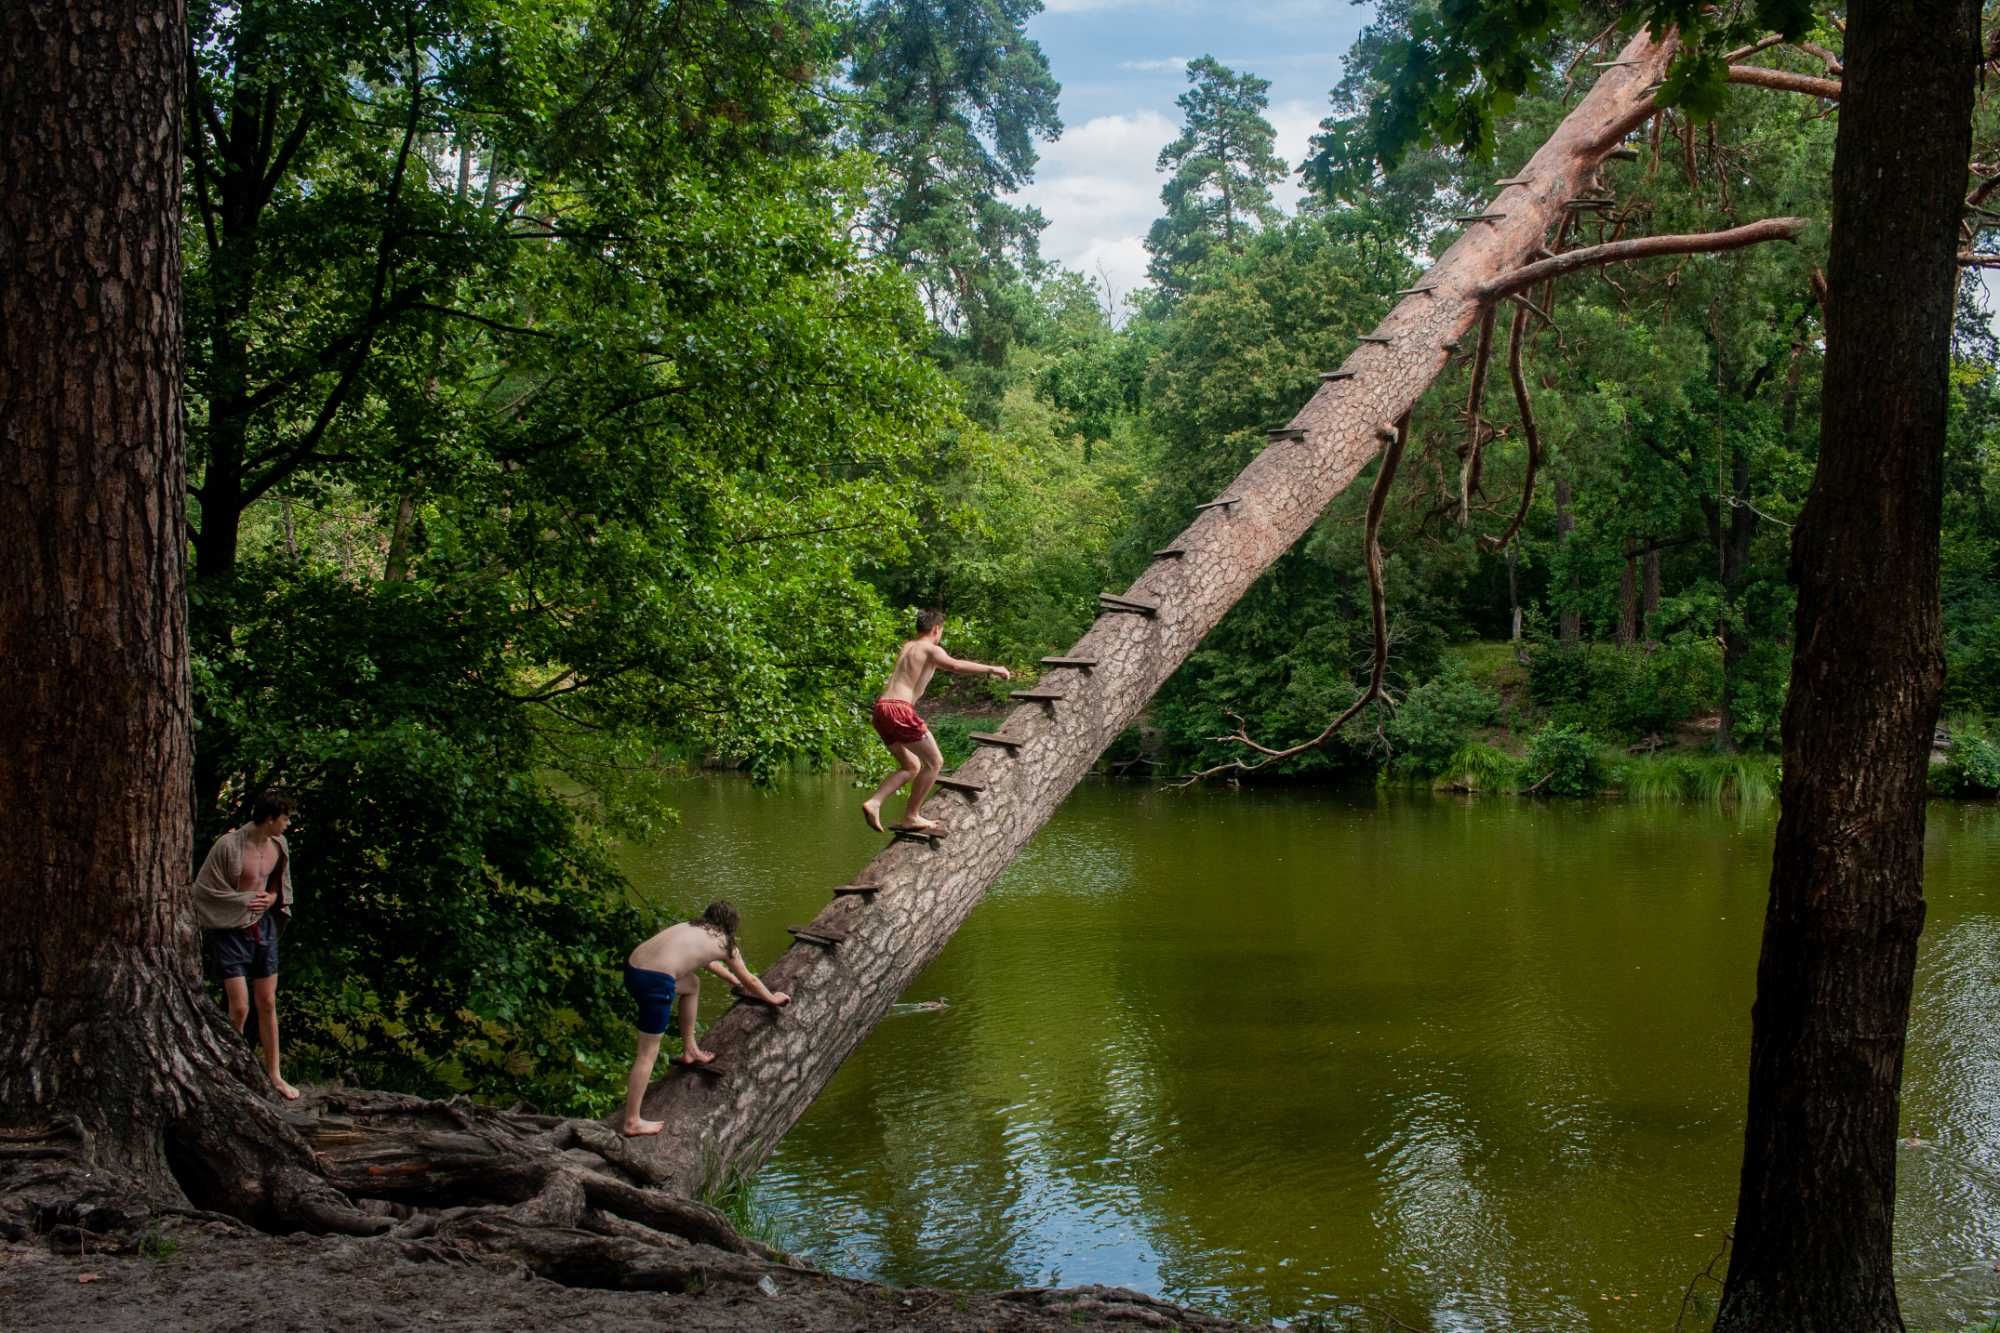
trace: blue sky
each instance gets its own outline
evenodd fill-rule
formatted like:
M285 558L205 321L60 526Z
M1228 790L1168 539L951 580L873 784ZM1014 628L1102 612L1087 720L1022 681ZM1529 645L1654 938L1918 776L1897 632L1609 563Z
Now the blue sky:
M1160 209L1161 178L1154 166L1159 150L1178 133L1180 113L1174 102L1187 86L1183 62L1205 54L1271 81L1269 119L1277 131L1277 152L1294 169L1325 110L1327 91L1340 75L1340 60L1371 13L1370 7L1336 0L1044 0L1048 9L1027 24L1028 35L1040 44L1062 88L1060 108L1065 129L1059 142L1043 145L1035 181L1018 197L1039 207L1050 223L1042 238L1043 255L1108 282L1116 299L1142 284L1147 257L1141 240ZM1297 190L1284 189L1279 200L1289 206Z

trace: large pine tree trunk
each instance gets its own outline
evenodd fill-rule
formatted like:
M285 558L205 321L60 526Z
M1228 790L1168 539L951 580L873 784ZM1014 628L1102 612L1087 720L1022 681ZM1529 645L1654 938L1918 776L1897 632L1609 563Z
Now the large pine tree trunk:
M1157 560L1124 595L1158 605L1157 616L1109 612L1070 651L1095 667L1052 669L1043 684L1066 695L1053 705L1024 704L999 729L1022 742L1017 751L983 749L956 775L987 787L976 799L941 791L925 812L941 817L950 832L940 845L895 844L856 878L884 886L870 898L845 896L829 904L816 921L847 936L830 948L801 943L767 971L769 984L793 992L793 1005L777 1013L744 1005L724 1017L708 1039L729 1071L724 1079L682 1071L667 1076L650 1094L646 1112L669 1127L644 1149L655 1179L686 1191L758 1165L903 990L940 951L992 883L1155 692L1264 570L1299 538L1381 449L1383 429L1409 411L1480 316L1480 285L1531 260L1570 199L1624 136L1653 113L1648 87L1664 71L1672 46L1640 35L1545 144L1517 174L1528 182L1500 190L1493 221L1474 223L1380 327L1389 345L1363 344L1348 360L1354 376L1326 382L1292 422L1306 438L1272 444L1223 491L1234 504L1202 512L1175 543L1185 554Z
M189 691L183 563L186 515L181 399L178 215L181 84L187 41L177 0L37 0L10 14L0 61L0 250L11 270L0 290L0 524L10 555L0 563L0 657L10 668L0 699L0 865L8 927L0 939L0 1103L18 1141L42 1133L57 1147L14 1150L4 1165L32 1171L42 1198L68 1188L72 1202L182 1193L253 1216L284 1198L340 1213L331 1191L308 1174L306 1145L281 1122L241 1041L200 991L190 910Z
M1956 235L1969 149L1979 10L1968 0L1855 0L1849 14L1836 154L1820 454L1814 485L1794 536L1792 571L1799 593L1792 682L1783 724L1782 803L1754 1008L1748 1121L1732 1263L1717 1328L1736 1330L1900 1330L1891 1249L1900 1080L1915 954L1924 914L1921 873L1927 757L1942 684L1938 551Z

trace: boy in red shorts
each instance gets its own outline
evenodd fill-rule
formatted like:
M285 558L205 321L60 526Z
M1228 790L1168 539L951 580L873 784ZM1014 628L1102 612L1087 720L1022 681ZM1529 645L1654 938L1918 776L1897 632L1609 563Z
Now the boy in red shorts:
M954 673L1012 678L1008 668L954 659L940 645L944 614L938 610L924 610L917 616L917 637L902 646L894 671L873 709L872 722L877 733L899 765L861 806L865 821L877 832L883 831L880 813L883 802L914 778L915 783L900 827L919 831L936 828L935 822L922 818L919 812L942 768L943 756L914 705L922 696L934 672L939 669Z

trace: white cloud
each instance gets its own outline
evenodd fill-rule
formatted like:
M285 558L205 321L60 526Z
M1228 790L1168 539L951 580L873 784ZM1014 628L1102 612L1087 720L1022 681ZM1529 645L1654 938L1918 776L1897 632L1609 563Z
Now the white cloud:
M1045 11L1052 14L1083 13L1121 8L1130 8L1145 4L1149 0L1045 0Z
M1119 68L1130 71L1154 73L1169 72L1178 73L1184 71L1191 58L1182 56L1157 59L1131 60L1120 62Z
M1153 110L1096 117L1068 130L1042 153L1035 180L1015 198L1038 207L1050 223L1041 238L1042 255L1093 278L1105 280L1120 298L1143 285L1149 257L1142 241L1161 210L1160 191L1163 181L1155 165L1160 149L1180 132L1177 122ZM1315 103L1292 98L1269 108L1278 154L1295 172L1324 113ZM1300 194L1295 175L1289 175L1273 190L1278 204L1287 212L1295 211Z
M1101 116L1068 130L1042 153L1036 180L1016 197L1039 208L1050 222L1040 241L1044 256L1094 278L1103 277L1121 297L1143 284L1148 259L1142 240L1160 209L1160 178L1155 166L1159 150L1179 132L1174 122L1155 111Z
M1285 161L1290 175L1274 189L1274 196L1279 205L1288 212L1295 211L1302 192L1296 172L1309 151L1310 141L1326 113L1322 106L1299 99L1288 99L1268 109L1266 118L1272 123L1275 133L1275 152Z

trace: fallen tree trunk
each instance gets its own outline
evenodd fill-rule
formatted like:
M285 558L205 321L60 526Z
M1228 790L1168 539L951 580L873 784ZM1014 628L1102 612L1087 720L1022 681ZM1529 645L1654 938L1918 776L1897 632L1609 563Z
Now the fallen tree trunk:
M1135 609L1108 609L1069 654L1093 665L1052 667L1043 684L1064 697L1015 709L1000 730L1017 745L983 749L955 775L984 791L942 793L946 837L934 844L901 841L877 857L857 879L878 890L835 898L813 923L843 937L834 945L798 944L767 970L766 981L794 997L782 1012L740 1004L717 1024L707 1040L725 1073L674 1072L651 1090L645 1111L668 1129L639 1153L653 1182L688 1194L758 1166L904 989L945 945L988 888L1164 682L1269 565L1291 546L1379 452L1385 437L1446 366L1455 345L1489 306L1488 287L1537 257L1564 204L1594 179L1602 163L1655 109L1651 90L1670 60L1674 42L1639 34L1537 153L1411 292L1273 442L1124 594Z

